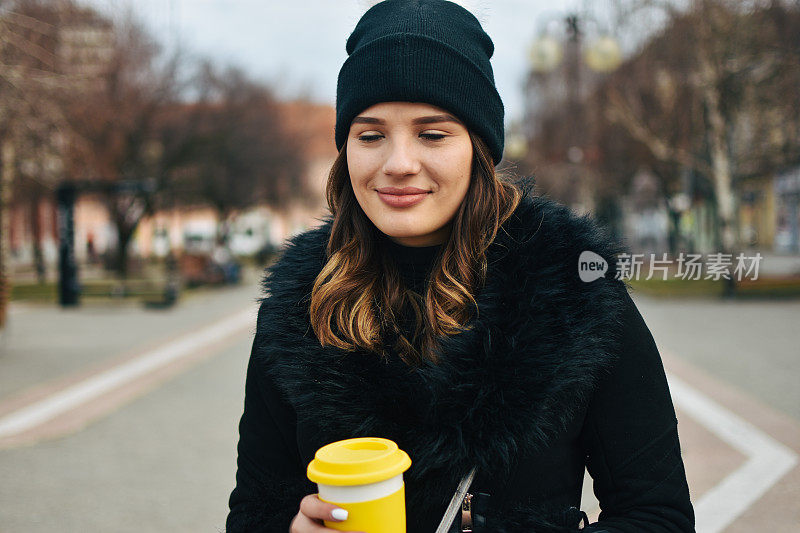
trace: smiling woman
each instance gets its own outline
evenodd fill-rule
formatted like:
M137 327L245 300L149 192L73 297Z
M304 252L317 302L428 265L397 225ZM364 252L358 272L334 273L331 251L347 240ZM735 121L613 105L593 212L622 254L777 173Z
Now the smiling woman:
M389 359L391 351L410 365L436 359L436 336L460 333L475 311L473 293L483 284L486 267L485 252L501 226L519 204L521 189L497 175L487 144L449 111L425 102L380 102L361 111L353 119L330 174L327 187L328 204L335 215L329 245L330 259L315 281L309 307L310 321L321 343L346 350L365 349ZM429 275L432 284L421 295L407 289L403 276L379 236L407 248L440 246L439 259ZM413 311L417 316L419 335L418 344L401 332L396 318ZM387 335L396 339L396 345L387 342ZM342 317L332 322L329 317Z
M470 184L473 150L469 132L461 122L439 108L423 103L393 102L377 104L367 109L353 120L347 142L347 162L352 188L360 206L378 229L398 242L408 246L426 246L446 242L454 215L462 204Z
M355 529L359 507L341 508L320 499L305 470L320 448L337 440L378 436L394 441L413 461L402 479L407 512L405 523L387 523L383 531L421 533L435 532L461 479L475 468L466 511L448 533L469 524L475 533L562 532L597 532L694 531L694 516L680 453L675 414L658 351L623 282L613 277L620 245L610 240L589 217L578 217L564 206L531 194L530 181L521 187L495 171L504 148L503 105L496 90L490 60L495 47L475 16L448 0L383 0L365 13L346 42L348 56L338 76L335 140L339 152L328 177L326 196L331 213L320 227L294 237L263 279L264 291L246 379L244 412L241 418L237 483L229 502L228 531L321 532ZM599 522L589 524L580 502L584 471L590 472L602 510ZM609 265L608 271L588 282L579 277L579 257L587 250Z

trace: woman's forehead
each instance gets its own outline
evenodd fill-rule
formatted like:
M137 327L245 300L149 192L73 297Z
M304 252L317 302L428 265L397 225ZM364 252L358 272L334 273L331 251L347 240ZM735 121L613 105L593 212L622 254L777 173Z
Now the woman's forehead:
M451 121L461 125L461 120L451 112L440 107L421 102L382 102L364 109L354 118L353 123L372 123L405 122L428 123Z

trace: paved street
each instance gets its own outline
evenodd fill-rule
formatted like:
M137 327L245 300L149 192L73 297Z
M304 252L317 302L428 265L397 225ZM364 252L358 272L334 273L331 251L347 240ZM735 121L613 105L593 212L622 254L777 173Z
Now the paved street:
M699 300L686 301L652 300L633 294L635 299L656 340L678 356L771 405L800 421L800 388L797 384L800 368L800 301L753 301L719 302Z
M185 295L175 310L143 310L140 304L86 303L76 309L62 309L57 307L32 304L12 304L10 317L6 330L0 337L0 362L3 366L0 375L0 400L34 385L64 376L77 369L99 364L111 358L161 345L182 332L187 332L246 307L257 295L252 272L245 285L236 289L216 288Z
M134 532L223 531L228 497L234 483L236 432L242 406L244 374L255 324L256 285L252 277L238 288L210 291L188 298L172 311L149 311L136 307L87 307L69 311L16 305L9 330L0 339L0 469L4 482L0 487L0 529L4 532ZM791 458L800 455L800 397L796 385L800 372L796 346L800 343L800 332L796 326L800 302L717 302L656 300L633 295L663 354L678 415L684 459L700 523L725 524L723 528L706 527L697 531L787 531L800 524L800 470ZM74 398L78 391L94 399L64 411L48 400ZM582 506L593 520L598 512L588 477ZM219 340L197 348L186 342L210 330ZM161 361L151 371L134 373L136 361ZM117 386L85 387L99 376ZM34 424L44 413L61 413L52 420ZM19 413L16 427L2 422ZM113 373L120 368L130 369L124 379ZM735 517L728 523L721 511ZM13 427L26 428L13 436Z
M99 368L104 359L119 363L128 355L149 349L221 317L249 307L252 312L252 324L238 336L166 380L134 383L125 403L81 429L56 438L0 450L0 468L4 481L0 486L0 531L7 532L137 532L223 531L229 493L234 482L238 417L241 413L245 370L255 324L257 287L251 279L241 287L206 292L187 299L174 311L146 311L140 307L106 308L87 306L74 312L24 307L12 316L12 327L4 339L0 359L0 418L3 404L35 384L37 372L44 376L40 383L64 382L58 377L84 374L84 367ZM45 323L56 331L44 337L35 325Z
M800 301L723 301L654 299L633 293L633 297L656 341L664 361L679 422L679 432L691 495L698 515L698 532L721 531L728 533L760 531L783 531L800 527L800 466L797 461L800 451L800 391L797 382L800 377L800 330L797 326L800 313ZM590 508L589 501L597 502L585 491L584 508ZM721 528L707 524L727 524Z

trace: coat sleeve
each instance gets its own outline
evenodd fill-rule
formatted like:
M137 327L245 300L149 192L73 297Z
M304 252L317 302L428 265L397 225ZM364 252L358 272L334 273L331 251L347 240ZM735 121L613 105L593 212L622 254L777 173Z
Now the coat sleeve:
M229 512L226 522L226 531L230 533L247 532L288 532L292 518L298 513L300 501L305 495L317 492L316 485L309 481L302 466L296 442L296 416L291 405L281 397L259 360L257 353L261 340L258 326L247 368L245 382L244 408L239 424L239 432L236 485L229 497ZM258 320L263 320L263 303Z
M695 532L695 519L684 468L677 429L677 421L661 358L653 338L640 313L626 291L619 359L610 373L601 379L588 409L581 436L586 456L587 469L593 480L593 490L600 503L599 521L588 526L583 531L600 533L645 532Z

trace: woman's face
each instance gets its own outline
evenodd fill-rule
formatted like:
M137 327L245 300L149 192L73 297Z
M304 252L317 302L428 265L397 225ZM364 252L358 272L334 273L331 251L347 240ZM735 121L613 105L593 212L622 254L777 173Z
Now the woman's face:
M470 183L473 150L467 129L459 120L443 109L424 103L398 102L384 102L365 109L352 121L347 142L347 161L352 187L357 200L365 213L378 229L398 243L408 246L428 246L443 243L449 234L452 220L465 197ZM403 188L413 188L422 191L416 194L401 194Z

